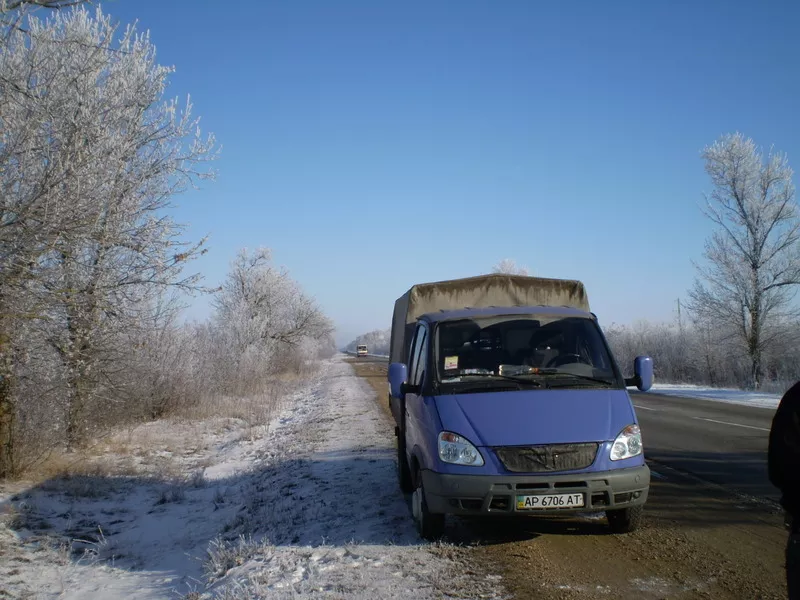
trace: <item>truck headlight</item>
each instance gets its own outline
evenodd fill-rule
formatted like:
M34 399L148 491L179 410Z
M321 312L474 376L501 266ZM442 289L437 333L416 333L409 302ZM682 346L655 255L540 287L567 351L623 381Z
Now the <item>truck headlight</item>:
M643 450L640 429L638 425L632 424L624 428L617 437L612 446L610 453L610 460L615 461L634 457L642 453Z
M484 465L484 460L482 456L475 446L462 436L448 431L442 431L438 437L438 448L439 456L442 461L447 463L474 466L480 466Z

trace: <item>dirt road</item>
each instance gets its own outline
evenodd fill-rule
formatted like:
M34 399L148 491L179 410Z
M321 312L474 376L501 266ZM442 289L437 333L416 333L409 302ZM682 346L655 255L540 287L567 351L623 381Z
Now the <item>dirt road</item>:
M698 598L725 599L786 598L783 567L784 532L781 515L773 502L758 496L741 496L727 488L672 468L665 462L651 463L653 478L643 527L634 533L623 535L609 535L604 518L451 519L448 526L448 539L474 546L477 560L505 578L505 586L518 598L557 599L586 598ZM352 361L357 373L372 385L388 419L386 362L359 359Z

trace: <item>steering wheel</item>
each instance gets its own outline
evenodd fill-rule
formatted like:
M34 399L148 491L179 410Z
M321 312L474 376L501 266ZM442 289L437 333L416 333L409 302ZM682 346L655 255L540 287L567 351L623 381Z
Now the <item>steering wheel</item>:
M573 363L577 363L588 364L580 354L572 353L567 353L558 355L552 359L547 363L546 367L556 367L564 364Z

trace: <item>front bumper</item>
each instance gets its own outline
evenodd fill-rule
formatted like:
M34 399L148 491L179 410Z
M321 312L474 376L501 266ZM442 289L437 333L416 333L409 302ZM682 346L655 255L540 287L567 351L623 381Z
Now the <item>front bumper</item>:
M599 472L542 476L529 476L455 475L438 473L428 470L422 471L426 501L431 512L468 515L509 515L533 515L595 512L629 507L644 504L648 495L651 472L646 464L638 467ZM517 495L562 494L581 493L585 505L578 507L560 507L517 510Z

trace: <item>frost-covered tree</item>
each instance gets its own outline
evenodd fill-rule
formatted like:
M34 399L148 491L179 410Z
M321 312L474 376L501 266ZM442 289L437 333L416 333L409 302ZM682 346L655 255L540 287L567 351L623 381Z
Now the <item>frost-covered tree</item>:
M35 322L58 353L69 392L67 430L69 444L79 443L86 432L87 413L100 380L109 380L102 367L117 349L120 333L147 321L143 317L166 285L197 289L198 277L182 273L185 263L202 251L202 244L182 241L182 227L169 217L172 197L212 173L197 166L213 157L213 136L202 136L188 100L184 106L163 97L171 69L157 64L150 37L129 26L122 33L102 11L79 8L54 13L45 21L29 16L25 30L9 30L0 47L0 231L0 352L5 359L0 404L9 403L14 393L13 357L25 347L26 340L20 337L23 324Z
M245 249L241 250L231 264L231 268L213 303L215 310L212 321L225 353L228 368L240 374L239 380L242 386L258 386L261 378L275 370L284 368L308 352L312 341L319 343L321 348L329 345L333 327L331 321L326 317L313 299L307 296L285 269L276 268L272 263L270 249L258 248L252 253Z
M792 170L785 155L771 151L765 158L752 140L738 133L724 136L703 151L706 169L714 189L707 198L704 214L718 227L705 244L706 265L698 267L699 277L690 293L691 308L697 318L712 325L719 331L730 332L727 343L736 342L749 358L751 384L758 388L763 376L763 353L772 345L779 343L787 331L786 323L796 315L792 305L796 285L800 283L800 215L795 199Z
M676 323L652 323L640 321L630 325L611 324L603 328L618 363L626 374L631 374L633 357L643 354L653 356L656 381L663 383L684 383L722 387L742 388L749 386L751 379L751 367L749 358L742 348L726 342L730 337L730 332L704 321L695 320L681 327ZM778 340L766 349L762 357L762 367L764 374L761 384L762 389L771 393L782 393L800 378L800 320L782 324L783 333Z
M20 358L20 349L13 347L13 329L16 324L10 315L11 311L20 312L18 308L13 308L8 288L4 289L0 280L0 478L10 472L13 456L13 431L16 412L13 402L14 381L10 370L16 358ZM7 45L13 36L26 31L22 26L26 17L32 9L39 8L58 9L82 3L85 0L0 0L0 50L5 54ZM0 81L5 89L7 82L4 72L0 68ZM7 270L5 280L11 280L10 274ZM0 269L8 267L0 262ZM0 226L6 225L0 217Z
M522 266L518 266L513 259L505 258L500 261L492 267L492 273L500 273L526 276L530 275L529 268Z

